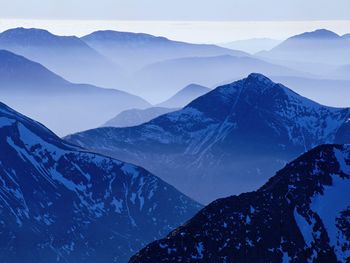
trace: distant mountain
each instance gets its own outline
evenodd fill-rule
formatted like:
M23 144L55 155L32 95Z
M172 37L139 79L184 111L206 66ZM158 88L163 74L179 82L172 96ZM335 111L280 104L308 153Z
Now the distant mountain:
M145 124L130 128L101 128L66 136L67 140L92 150L116 157L145 167L196 200L207 203L217 198L255 189L287 162L314 146L325 143L350 143L349 132L350 108L334 108L323 106L301 96L280 84L276 84L261 74L251 74L245 79L219 87L193 101L181 110L161 116Z
M347 63L350 59L350 42L346 39L329 30L321 29L312 32L308 32L289 38L270 51L258 53L260 56L270 58L281 60L286 60L307 62L331 64L342 64Z
M176 262L326 262L350 262L350 226L349 222L350 206L350 145L324 145L312 150L289 164L279 172L257 191L217 200L206 207L188 222L172 232L165 238L152 243L131 258L130 263Z
M350 33L348 34L346 34L342 36L343 38L350 39Z
M146 65L165 60L191 56L213 56L224 55L245 56L249 55L244 52L232 50L213 45L193 44L170 40L164 37L157 37L152 35L140 33L121 32L108 30L106 31L97 31L81 38L84 41L89 45L104 55L120 65L132 71L142 68Z
M39 29L14 28L0 33L0 49L5 49L26 57L42 64L46 67L72 82L90 83L91 84L115 88L122 88L126 81L123 70L115 64L86 44L85 42L74 36L60 36L54 35L45 30Z
M0 218L0 261L17 263L25 261L41 263L54 262L125 262L134 253L149 242L162 237L172 229L182 223L199 210L199 205L144 169L139 167L86 151L63 141L42 125L18 113L0 103L0 143L1 147L0 158Z
M200 85L194 84L190 84L178 92L167 100L157 105L158 106L162 107L175 108L181 108L185 106L193 100L209 92L211 90L208 88Z
M281 41L280 40L265 38L255 38L251 39L239 40L226 43L218 44L220 46L228 48L237 50L241 50L252 54L265 50L269 50L281 43Z
M281 75L286 76L304 76L303 73L275 64L269 63L262 60L250 57L236 57L228 56L208 57L191 57L164 61L147 66L135 74L135 87L132 91L150 101L159 101L169 97L176 92L190 83L195 83L209 87L213 87L224 80L231 79L240 79L252 72L259 72L271 76Z
M150 107L152 108L142 109L134 109L126 110L120 113L115 117L103 124L102 127L130 127L139 125L147 122L164 114L178 110L178 109L173 108L155 107Z
M73 84L60 77L41 65L25 58L4 50L0 50L0 90L1 100L13 107L18 109L27 115L40 121L61 135L97 127L104 121L112 117L117 113L130 108L141 108L150 107L149 103L138 97L121 91L109 89L104 89L89 85L81 84Z

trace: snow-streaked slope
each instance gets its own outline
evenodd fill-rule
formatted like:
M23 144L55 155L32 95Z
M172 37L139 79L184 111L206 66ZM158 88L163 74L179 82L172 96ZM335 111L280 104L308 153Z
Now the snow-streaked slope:
M0 49L5 49L24 56L41 64L60 75L68 80L73 82L86 83L112 88L122 89L126 81L123 70L113 62L92 48L79 38L74 36L59 36L42 29L30 28L13 28L0 33Z
M132 108L145 108L151 105L141 98L122 91L110 89L103 89L91 85L71 83L52 72L40 64L5 50L0 50L0 92L1 100L10 106L19 110L28 116L34 118L43 123L60 135L62 135L87 129L97 127L102 123L124 110Z
M255 189L288 161L316 145L335 142L339 143L350 142L349 132L350 109L334 108L323 106L299 95L280 84L275 83L261 74L251 74L245 79L222 86L198 98L179 111L164 115L140 126L128 128L101 128L75 134L65 137L68 141L145 167L190 196L202 202L209 202L217 198Z
M200 85L194 84L190 84L184 88L179 91L174 95L165 101L157 105L157 106L161 107L174 108L182 108L195 99L209 92L211 90L208 88Z
M14 111L3 104L0 104L0 235L0 261L15 263L24 261L42 263L57 262L126 262L130 255L149 242L165 235L172 229L185 221L199 209L199 205L172 187L142 168L87 151L66 143L42 125Z
M144 248L131 259L129 263L178 262L289 262L349 262L350 255L350 145L322 145L310 151L287 165L257 191L217 200L206 207L188 222L172 232L165 238L152 243Z
M126 110L120 113L119 114L102 125L102 127L130 127L140 125L160 116L168 113L171 112L178 110L178 109L173 108L159 107L150 107L152 108L140 109L134 109Z

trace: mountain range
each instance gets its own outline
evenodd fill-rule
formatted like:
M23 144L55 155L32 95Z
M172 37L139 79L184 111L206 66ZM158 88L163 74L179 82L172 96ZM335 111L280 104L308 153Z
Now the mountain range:
M91 150L106 154L145 167L189 196L203 203L207 203L217 198L248 191L255 189L286 163L305 151L317 145L327 143L343 143L350 142L349 131L350 109L326 107L301 96L282 85L273 82L262 74L250 74L247 78L230 84L221 86L194 100L181 110L163 115L141 126L126 128L99 128L66 136L66 140Z
M203 209L185 224L172 232L165 238L150 244L130 259L129 263L179 262L349 262L350 258L350 151L350 145L322 145L306 153L286 166L257 191L229 197L217 200Z
M350 41L345 37L325 29L321 29L311 32L307 32L297 35L291 37L269 51L260 52L259 55L268 58L278 60L281 62L285 60L304 62L323 63L333 65L341 65L349 62L350 54Z
M140 95L149 101L161 101L168 97L172 94L179 91L180 87L184 87L190 83L196 83L208 87L215 87L224 80L233 79L237 80L242 78L253 72L258 72L270 76L305 76L305 73L293 70L286 67L271 63L252 57L237 57L228 55L223 56L207 57L191 57L168 60L148 65L139 71L135 73L135 84L133 86L132 93Z
M165 101L159 104L149 108L143 109L134 109L126 110L120 113L101 126L104 127L127 127L136 126L147 122L164 114L176 111L185 106L190 102L200 96L210 91L210 89L206 87L200 85L194 84L190 84Z
M105 87L116 88L122 89L127 80L123 69L107 58L96 51L76 36L61 36L55 35L45 30L32 28L28 29L24 28L13 28L0 33L0 49L4 49L25 57L41 64L63 77L72 82L93 84Z
M38 63L31 61L26 58L5 50L0 50L0 83L1 81L0 93L2 101L31 117L36 119L48 126L60 135L64 135L86 129L97 127L106 120L111 118L120 112L127 109L134 108L145 108L151 105L139 97L129 94L125 92L112 89L104 89L85 84L74 84L57 75Z
M79 148L62 140L41 124L22 115L3 104L0 104L0 143L1 147L0 158L0 261L18 263L23 261L40 263L55 262L126 262L130 256L148 243L163 236L196 213L202 206L182 194L177 190L142 168Z
M214 45L200 44L194 44L170 40L164 37L159 37L147 34L141 33L121 32L109 30L104 31L97 31L83 37L81 39L96 50L116 63L123 66L131 72L139 69L149 64L151 64L165 60L193 56L216 56L223 55L248 56L246 52L231 50Z

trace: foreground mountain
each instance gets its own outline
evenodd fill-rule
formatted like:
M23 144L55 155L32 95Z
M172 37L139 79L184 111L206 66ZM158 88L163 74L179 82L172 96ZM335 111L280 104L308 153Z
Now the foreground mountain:
M33 60L42 64L46 67L72 82L87 83L114 88L122 88L126 81L124 74L122 69L89 46L80 39L74 36L57 36L45 30L37 29L13 28L0 33L0 49L5 49Z
M54 262L124 262L134 253L149 242L162 237L172 229L185 221L199 209L199 205L142 168L93 153L91 153L66 143L40 124L14 111L3 104L0 104L0 143L1 147L0 158L0 218L0 261L18 263L22 261L43 263Z
M255 189L287 162L307 150L319 144L338 142L336 143L350 142L349 128L350 109L334 108L323 106L301 96L280 84L276 84L261 74L251 74L245 79L219 87L195 100L179 111L161 116L145 124L130 128L101 128L75 134L67 137L68 141L145 167L193 198L204 203L212 201L217 198Z
M323 145L312 150L289 164L279 172L257 191L217 200L206 207L188 222L171 233L165 238L150 244L131 259L129 263L178 262L325 262L349 262L350 254L350 145Z
M130 127L140 125L160 116L168 113L171 112L178 110L178 109L171 108L157 107L150 107L152 108L142 109L132 109L124 111L120 113L115 117L108 121L103 125L101 126L106 127Z
M109 89L104 89L89 85L79 84L73 84L60 77L41 65L25 58L4 50L0 50L0 93L2 101L31 117L36 119L48 126L60 135L64 135L74 132L99 126L104 121L114 116L121 111L132 108L143 108L148 107L151 105L139 97L121 91Z
M167 100L157 105L157 106L171 108L182 108L195 99L209 92L211 90L208 88L200 85L194 84L190 84L178 92Z
M86 43L118 64L132 71L142 68L146 65L165 60L191 56L214 56L223 55L246 56L249 55L244 52L231 50L213 45L207 45L193 44L170 40L164 37L157 37L152 35L141 33L120 32L108 30L106 31L97 31L81 38Z
M215 87L224 80L233 79L237 80L242 78L253 72L258 72L270 76L304 76L304 73L275 64L269 63L262 60L251 57L238 57L226 55L225 56L205 57L190 57L164 61L146 66L135 74L135 81L138 85L134 85L133 93L143 97L150 101L155 101L164 100L164 98L168 98L173 94L190 83L195 83L209 87Z
M350 58L350 42L344 37L342 37L331 31L325 29L321 29L312 32L308 32L298 35L289 38L273 49L267 52L262 52L258 55L272 59L298 61L304 62L321 63L338 65L348 63Z

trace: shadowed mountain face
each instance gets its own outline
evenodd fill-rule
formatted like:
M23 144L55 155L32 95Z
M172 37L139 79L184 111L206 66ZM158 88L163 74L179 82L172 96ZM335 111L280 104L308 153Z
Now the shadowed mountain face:
M304 76L303 73L278 65L266 62L262 60L250 57L219 56L215 57L191 57L164 61L147 66L135 74L135 82L139 84L134 85L134 94L138 94L143 97L151 101L163 98L167 98L172 94L179 91L179 87L184 87L190 83L195 83L209 87L216 85L224 80L231 79L240 79L246 76L252 72L260 72L266 75L276 76Z
M286 40L276 47L271 50L272 51L258 53L260 55L272 59L319 63L332 64L336 65L348 63L350 59L350 41L344 37L342 37L331 31L321 29L312 32L308 32L294 36Z
M1 100L13 107L15 107L27 115L40 121L61 135L63 135L85 129L97 127L107 119L113 117L117 113L130 108L141 108L148 107L149 103L138 97L127 93L116 90L99 88L91 85L79 84L73 84L60 77L41 65L25 58L4 50L0 50L0 79L1 85L0 90Z
M190 84L178 92L167 100L157 105L157 106L171 108L182 108L195 99L209 92L211 90L208 88L200 85L194 84Z
M132 263L175 262L322 262L348 262L350 258L350 154L350 145L324 145L314 149L287 165L257 191L217 200L206 207L184 225L175 230L165 238L152 243L144 248L128 262Z
M118 64L132 71L139 69L146 65L164 60L172 59L191 56L214 56L223 55L246 56L249 54L239 51L231 50L213 45L202 45L173 41L163 37L158 37L151 35L140 33L119 32L108 30L106 31L97 31L81 38L82 40L95 49Z
M115 117L108 121L102 126L104 127L130 127L140 125L160 116L170 112L176 111L177 109L158 107L153 107L142 110L140 109L133 109L124 111L119 114Z
M320 105L297 94L280 84L277 84L260 74L251 74L245 79L219 87L195 100L181 110L161 116L143 125L129 128L101 128L66 136L67 140L78 145L147 167L162 178L193 198L202 202L209 202L220 197L255 189L288 161L317 144L349 141L348 131L349 127L350 109L332 108Z
M110 61L105 57L97 52L80 39L74 36L60 36L54 35L45 30L39 29L32 29L16 28L5 31L0 34L0 49L5 49L26 57L42 64L46 67L72 82L79 82L115 88L122 88L126 81L123 71L114 63Z
M42 125L14 111L3 104L0 104L0 198L0 261L18 263L23 261L43 263L52 262L126 262L131 255L148 243L163 236L172 229L185 221L200 209L199 205L144 169L84 150L66 143Z

